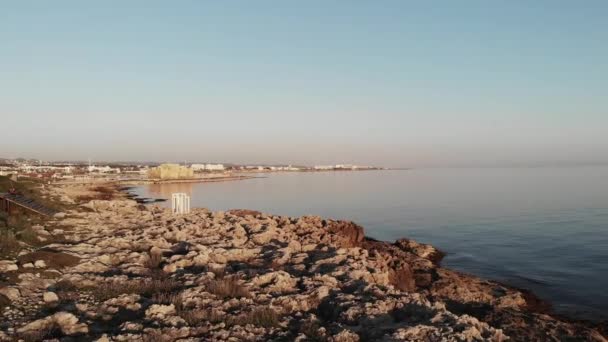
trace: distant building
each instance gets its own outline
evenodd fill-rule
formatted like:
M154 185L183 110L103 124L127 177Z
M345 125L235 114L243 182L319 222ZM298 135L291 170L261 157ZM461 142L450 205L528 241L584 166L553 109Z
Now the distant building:
M349 164L337 164L335 167L335 169L353 169L353 165Z
M334 166L330 165L318 165L313 167L315 168L313 169L318 170L333 170L334 168Z
M159 166L149 169L147 173L149 178L156 179L185 179L194 177L194 169L176 164L163 164Z
M222 164L192 164L191 166L193 170L198 171L224 171L226 167Z
M109 166L98 166L92 165L87 167L89 168L87 169L89 173L120 173L120 169L118 168L113 168Z

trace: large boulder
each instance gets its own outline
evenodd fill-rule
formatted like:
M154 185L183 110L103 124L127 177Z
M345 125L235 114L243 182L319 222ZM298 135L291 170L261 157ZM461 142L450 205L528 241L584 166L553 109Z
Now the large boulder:
M88 333L88 326L83 323L78 323L78 318L72 314L67 312L59 312L49 316L29 323L17 330L20 333L28 333L49 330L54 326L60 329L62 333L69 336Z

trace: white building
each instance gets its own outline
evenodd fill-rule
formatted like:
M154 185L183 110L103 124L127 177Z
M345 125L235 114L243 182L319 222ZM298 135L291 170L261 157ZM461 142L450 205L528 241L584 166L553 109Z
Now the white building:
M120 169L118 168L112 168L109 166L98 166L90 165L92 166L88 166L88 172L93 173L120 173Z
M353 169L353 165L351 164L337 164L335 167L335 169Z
M222 164L211 164L207 163L209 164L192 164L190 167L196 171L224 171L226 167Z

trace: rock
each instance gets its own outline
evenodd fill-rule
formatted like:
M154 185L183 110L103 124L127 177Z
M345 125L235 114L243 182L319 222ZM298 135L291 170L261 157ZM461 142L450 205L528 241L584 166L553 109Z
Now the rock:
M412 253L422 258L428 259L432 261L433 263L437 263L443 258L445 254L434 247L430 245L418 243L418 242L408 239L400 239L395 242L395 245L401 249Z
M233 209L226 212L229 214L240 217L253 216L257 216L261 214L261 212L253 210L243 209Z
M254 286L263 288L263 292L283 293L294 292L297 282L298 281L289 274L289 273L282 271L268 273L260 276L255 277L251 282Z
M0 288L0 294L3 295L9 299L9 300L14 301L18 300L20 297L20 292L17 288L11 287L4 287Z
M60 213L56 213L54 216L54 218L58 219L62 219L66 217L66 213L62 212L58 212Z
M107 334L104 334L104 335L95 341L98 342L108 342L112 341L108 338Z
M21 266L26 269L33 268L34 268L34 264L32 263L26 263Z
M184 241L181 241L176 244L172 246L171 246L170 250L172 254L184 255L188 253L191 247L191 246L188 242Z
M45 292L43 295L43 301L46 303L52 303L60 301L56 293L52 292Z
M38 331L42 331L50 328L54 324L58 326L62 332L64 334L69 336L87 333L88 329L87 325L82 323L78 323L78 318L72 314L67 312L58 312L51 316L31 322L19 329L18 332L23 333Z
M225 213L193 208L191 213L174 217L168 210L154 205L143 211L134 201L118 199L109 201L94 201L57 219L56 226L70 228L52 230L54 235L64 235L68 243L58 242L36 251L24 251L17 259L17 263L37 270L1 275L11 286L0 288L0 305L4 305L1 328L10 340L20 331L43 329L62 329L62 340L136 341L147 340L213 341L318 340L338 342L373 341L512 341L570 340L606 341L597 330L583 323L563 321L555 317L527 292L443 268L438 263L443 253L431 246L404 239L392 243L365 238L363 228L353 222L324 219L317 216L293 217L269 215L247 210L236 210ZM75 304L62 306L65 311L38 320L41 295L45 303L55 303L63 296ZM1 260L0 271L17 270L14 260ZM150 254L162 256L161 263L146 263ZM90 329L78 316L93 324L91 335L83 336ZM61 270L52 273L44 268Z
M65 312L60 312L53 315L53 318L56 324L60 326L63 333L69 336L88 332L88 328L86 324L78 323L78 319L73 314Z
M414 275L410 266L406 263L401 261L394 265L389 272L389 282L393 285L398 289L402 291L406 291L410 292L416 290L416 284L415 280Z
M339 247L344 247L344 248L360 246L364 239L364 233L362 227L352 222L338 221L332 221L327 225L326 229L330 232L336 234L339 238L336 242Z
M148 308L145 313L146 317L151 319L154 318L158 318L162 319L170 315L176 314L175 313L175 307L173 304L169 305L161 305L155 304Z
M15 271L19 269L17 265L13 262L15 261L5 260L0 260L0 272L5 273L3 272L8 272Z

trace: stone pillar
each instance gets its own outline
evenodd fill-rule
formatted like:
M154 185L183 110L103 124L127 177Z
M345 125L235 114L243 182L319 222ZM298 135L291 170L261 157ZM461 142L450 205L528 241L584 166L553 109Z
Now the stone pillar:
M172 196L172 210L173 214L186 214L190 212L190 197L185 193L173 193Z

